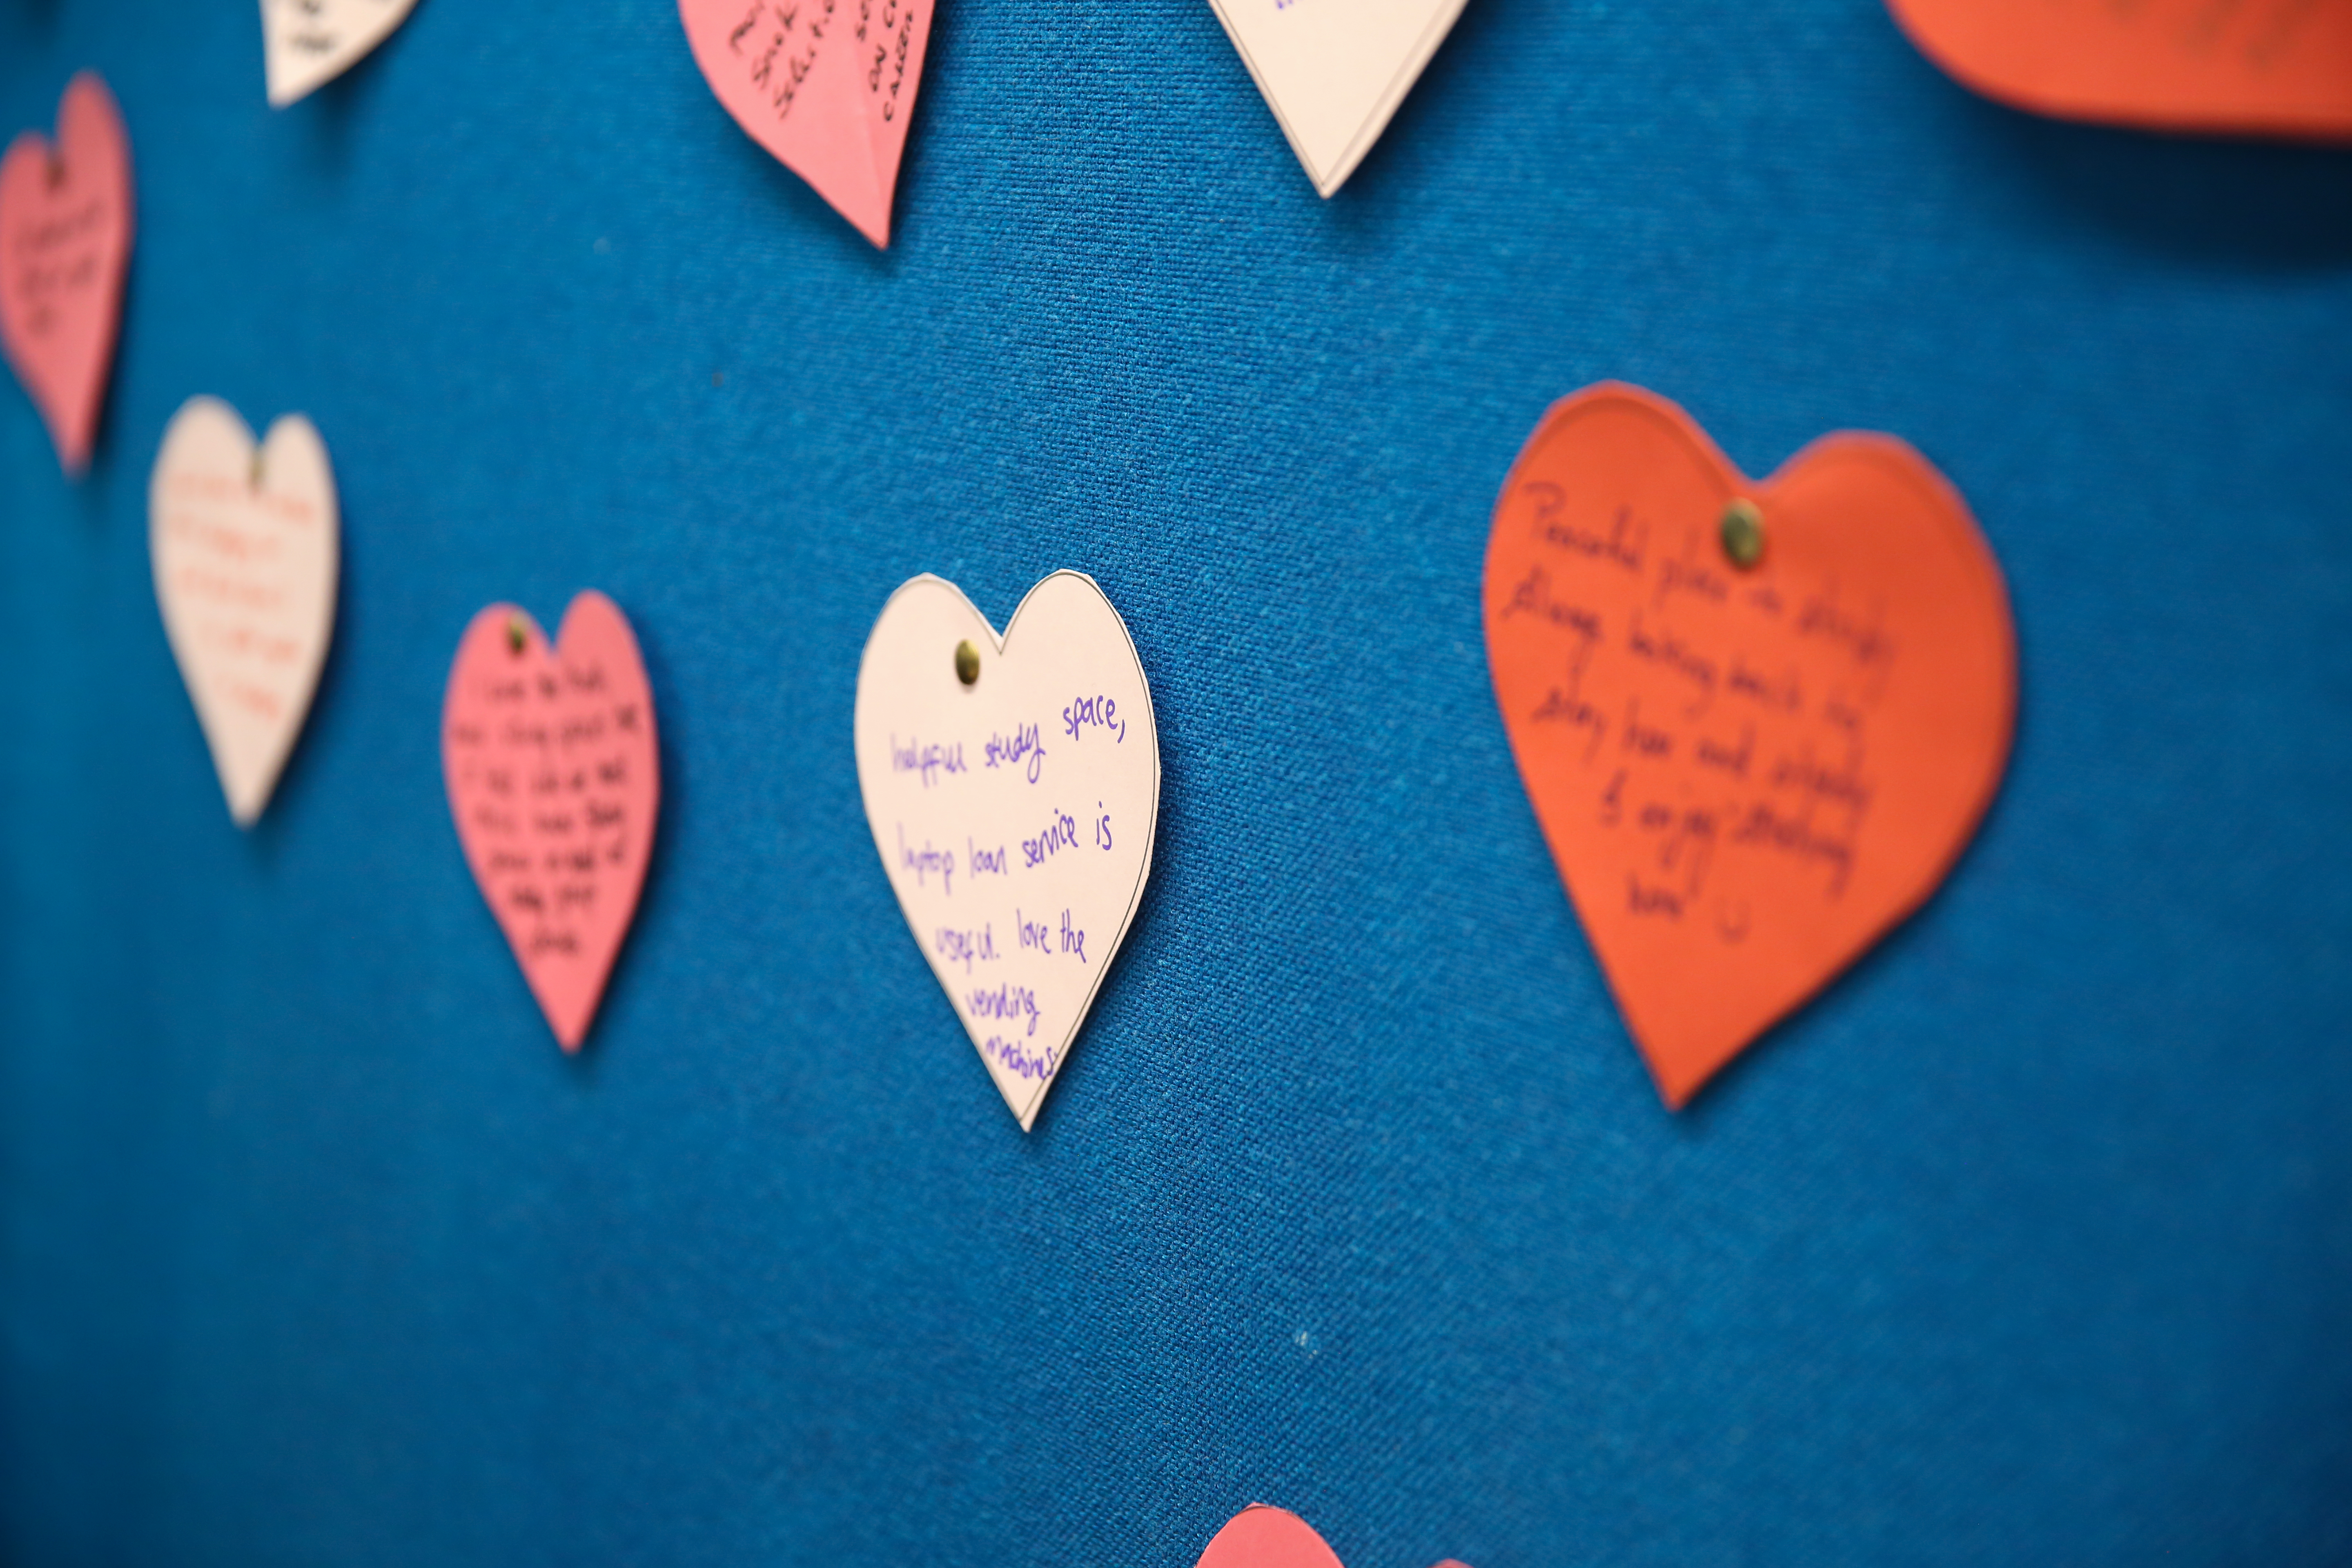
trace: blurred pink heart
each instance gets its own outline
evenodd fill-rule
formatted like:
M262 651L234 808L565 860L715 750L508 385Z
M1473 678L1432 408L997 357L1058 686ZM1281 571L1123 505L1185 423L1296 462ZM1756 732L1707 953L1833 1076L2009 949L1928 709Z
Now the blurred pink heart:
M1339 1560L1317 1531L1297 1516L1281 1509L1254 1504L1231 1520L1207 1545L1196 1568L1343 1568ZM1465 1568L1463 1564L1449 1559L1436 1568Z
M132 184L127 133L112 96L98 75L84 70L69 82L61 102L54 147L36 130L17 135L0 163L0 343L43 417L66 471L79 476L87 467L118 335L124 279L132 237Z

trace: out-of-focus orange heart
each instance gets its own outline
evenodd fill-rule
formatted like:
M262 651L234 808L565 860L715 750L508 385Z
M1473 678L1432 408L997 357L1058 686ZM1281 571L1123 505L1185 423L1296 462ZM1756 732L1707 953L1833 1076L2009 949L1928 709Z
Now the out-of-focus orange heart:
M1888 0L1895 16L1919 48L1949 75L1978 92L2022 110L2057 117L2150 129L2352 141L2352 5L2335 0Z

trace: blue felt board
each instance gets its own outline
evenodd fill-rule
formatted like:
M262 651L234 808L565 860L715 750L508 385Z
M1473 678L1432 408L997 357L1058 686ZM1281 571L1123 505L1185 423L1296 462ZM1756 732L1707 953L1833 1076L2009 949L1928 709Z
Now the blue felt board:
M1318 200L1203 0L948 0L932 38L887 254L878 254L730 121L698 77L668 4L427 1L373 58L293 110L268 110L251 4L0 0L0 127L46 126L74 68L102 70L131 129L141 214L121 352L91 477L64 482L27 399L0 385L0 1549L9 1564L1190 1564L1222 1520L1254 1499L1302 1510L1354 1568L1579 1564L2337 1564L2352 1545L2352 156L2040 123L1968 96L1911 51L1874 0L1476 0L1348 188ZM1661 1109L1546 856L1488 694L1477 584L1496 485L1549 402L1606 376L1677 398L1752 472L1843 426L1906 437L1964 489L2010 575L2025 672L2015 761L1976 846L1925 912L1675 1116ZM1016 1131L902 923L863 820L848 737L858 651L892 585L938 570L997 618L1058 566L1093 573L1126 615L1152 680L1167 772L1156 867L1139 921L1034 1135ZM656 869L583 1060L560 1055L459 857L437 761L439 697L468 616L503 596L552 621L588 585L630 612L658 694L666 799ZM339 470L347 560L334 648L307 733L261 826L232 827L152 598L145 485L164 422L194 393L315 419Z

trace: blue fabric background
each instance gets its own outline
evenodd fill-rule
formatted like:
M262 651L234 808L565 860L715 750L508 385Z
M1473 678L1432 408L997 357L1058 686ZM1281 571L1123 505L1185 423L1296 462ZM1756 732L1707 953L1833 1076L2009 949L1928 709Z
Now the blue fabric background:
M426 0L379 55L298 108L267 110L252 5L0 0L0 126L47 125L70 70L96 65L125 106L142 204L122 349L93 476L67 485L22 395L0 401L0 1554L17 1564L1189 1564L1223 1519L1255 1499L1303 1510L1354 1568L1593 1564L2326 1564L2352 1552L2352 154L2157 139L2033 121L1967 96L1912 53L1874 0L1477 0L1348 189L1318 202L1202 0L949 0L932 37L888 254L878 254L731 124L697 75L667 0L499 5ZM2026 674L2014 765L1976 847L1927 911L1676 1117L1660 1109L1546 858L1488 695L1476 588L1496 487L1547 403L1607 375L1678 398L1753 472L1840 426L1902 434L1967 492L2011 575ZM864 825L847 742L856 656L890 587L936 569L1001 621L1038 575L1088 570L1125 612L1153 681L1167 767L1158 862L1140 919L1034 1136L1017 1133L901 923ZM439 694L468 615L507 596L553 620L588 585L634 616L658 694L667 799L656 868L584 1060L559 1055L459 858L436 760ZM193 393L317 420L343 489L347 563L336 642L306 738L259 828L232 828L151 597L144 487L164 421Z

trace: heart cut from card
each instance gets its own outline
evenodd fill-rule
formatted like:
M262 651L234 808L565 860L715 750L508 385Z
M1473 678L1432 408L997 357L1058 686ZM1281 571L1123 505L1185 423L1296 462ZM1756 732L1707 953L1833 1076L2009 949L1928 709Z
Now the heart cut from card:
M66 472L78 475L87 468L115 351L133 226L133 195L128 136L115 101L100 77L86 70L70 80L61 101L55 145L32 130L17 135L0 162L0 345L43 416Z
M2352 140L2352 6L2340 0L1889 0L1895 17L1924 54L1964 86L2012 107L2053 117L2156 130L2330 141Z
M1001 638L955 585L928 574L903 584L886 604L864 649L855 703L855 742L859 785L877 847L912 933L1022 1130L1031 1128L1135 916L1150 868L1160 784L1159 747L1148 681L1121 617L1090 577L1065 570L1045 577L1023 599Z
M1465 0L1211 0L1212 5L1319 195L1328 198L1344 184L1381 133L1455 21Z
M580 1049L636 909L650 859L658 807L658 760L650 688L634 633L614 601L591 590L572 600L551 647L532 618L510 605L494 605L475 616L461 642L444 701L443 759L451 808L468 864L562 1047Z
M1251 1505L1228 1521L1212 1540L1199 1560L1197 1568L1343 1568L1339 1557L1310 1525L1293 1512L1265 1505ZM1465 1568L1451 1559L1437 1564L1435 1568Z
M758 143L802 177L877 247L887 247L894 193L932 19L931 0L678 0L694 59L724 108Z
M1603 384L1555 405L1521 451L1498 500L1485 571L1484 617L1492 678L1508 738L1545 837L1634 1039L1669 1106L1677 1107L1757 1036L1824 985L1936 890L1973 834L2001 778L2014 726L2017 658L2011 611L1998 564L1959 495L1917 451L1889 437L1847 433L1819 439L1763 482L1745 479L1679 407L1635 387Z
M314 426L299 415L278 418L258 447L241 416L218 398L199 396L185 404L168 425L150 482L150 526L152 567L165 630L194 707L235 822L250 826L267 804L309 712L331 636L339 574L339 510L329 457Z
M303 98L365 57L406 19L416 0L261 0L268 101L274 107L285 107Z

